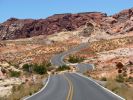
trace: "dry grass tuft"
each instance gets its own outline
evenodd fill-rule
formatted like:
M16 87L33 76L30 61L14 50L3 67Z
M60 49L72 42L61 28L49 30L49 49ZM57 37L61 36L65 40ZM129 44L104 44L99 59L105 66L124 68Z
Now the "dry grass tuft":
M118 83L114 80L107 80L106 86L105 87L117 94L121 96L127 100L133 100L133 88L131 88L123 84Z

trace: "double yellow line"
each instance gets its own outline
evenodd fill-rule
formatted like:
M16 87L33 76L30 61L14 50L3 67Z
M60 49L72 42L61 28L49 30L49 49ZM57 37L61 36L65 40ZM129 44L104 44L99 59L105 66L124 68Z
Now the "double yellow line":
M68 81L69 87L69 89L66 100L72 100L73 98L73 85L71 81L72 80L69 80L64 74L64 78Z

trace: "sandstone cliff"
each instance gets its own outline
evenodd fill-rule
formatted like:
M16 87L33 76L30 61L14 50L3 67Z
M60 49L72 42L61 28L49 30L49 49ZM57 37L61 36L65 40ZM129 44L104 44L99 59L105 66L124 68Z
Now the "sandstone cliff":
M93 22L99 26L101 27L99 28L103 30L107 33L111 35L116 34L123 34L125 33L133 30L133 8L125 10L124 10L119 13L116 14L111 16L107 16L105 13L95 12L89 12L74 14L69 13L63 14L56 14L45 19L40 19L36 20L32 19L23 19L11 18L6 21L5 22L0 24L0 40L6 40L13 39L26 38L34 36L43 35L47 35L52 34L63 31L71 31L76 30L81 27L82 27L88 23Z
M66 31L70 31L75 30L80 27L81 27L91 20L95 21L96 23L100 23L101 19L104 17L106 17L106 14L101 13L97 12L88 12L90 13L86 13L70 14L57 14L52 16L45 19L40 19L36 20L30 19L19 19L13 18L9 19L5 22L1 24L0 25L0 40L16 39L21 38L25 38L34 36L43 35L47 35L52 34L57 32Z

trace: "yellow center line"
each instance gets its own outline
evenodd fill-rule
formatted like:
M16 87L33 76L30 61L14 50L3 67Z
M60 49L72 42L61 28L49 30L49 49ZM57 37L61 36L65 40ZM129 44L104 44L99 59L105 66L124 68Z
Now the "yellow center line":
M73 85L71 81L64 75L64 78L68 81L69 87L68 95L67 96L66 100L72 100L73 96Z
M69 87L68 95L67 96L66 100L70 100L69 99L71 92L71 84L69 79L64 75L64 78L68 81Z
M71 81L71 89L72 87L70 99L71 100L73 99L73 85Z

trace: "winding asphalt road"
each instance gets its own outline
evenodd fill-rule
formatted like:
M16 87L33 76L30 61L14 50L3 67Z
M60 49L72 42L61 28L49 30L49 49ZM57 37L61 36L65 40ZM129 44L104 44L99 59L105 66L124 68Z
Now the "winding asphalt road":
M89 44L88 43L84 43L82 44L78 45L80 46L74 47L72 48L67 51L61 53L53 56L51 59L51 61L52 65L58 67L59 66L61 66L67 63L63 61L64 57L78 51L80 51L80 50L85 48L89 46Z
M87 78L81 74L77 73L63 73L65 74L54 75L49 78L49 81L45 89L35 95L29 98L25 100L124 100L124 99L116 95L104 88L99 85L93 81L91 79ZM52 65L56 66L57 67L62 65L66 63L63 60L64 57L69 54L77 51L81 49L86 47L89 44L82 44L77 47L69 50L60 54L54 56L51 60ZM93 66L87 66L85 67L91 68ZM86 68L84 69L87 70ZM82 68L81 69L82 71Z

